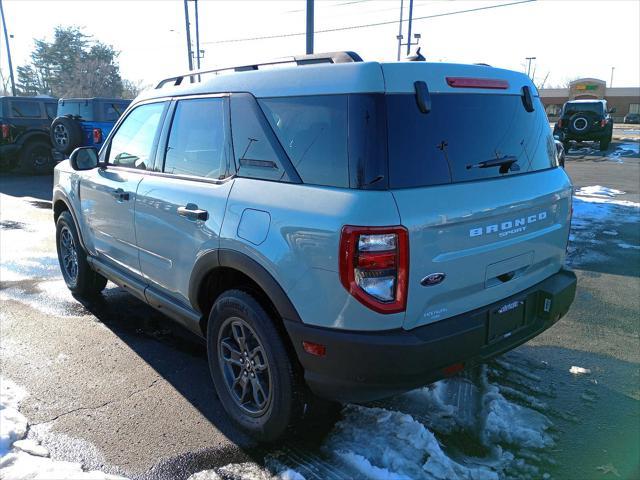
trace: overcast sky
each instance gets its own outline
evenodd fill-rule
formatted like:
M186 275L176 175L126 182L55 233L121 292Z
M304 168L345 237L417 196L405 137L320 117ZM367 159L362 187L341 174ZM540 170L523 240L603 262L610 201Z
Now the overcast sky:
M539 0L534 2L448 16L414 21L413 32L421 34L420 46L427 60L460 63L484 62L499 67L520 70L525 69L525 57L536 57L535 79L538 84L547 76L546 86L557 86L577 77L594 77L610 81L611 67L615 67L613 86L640 86L640 0L611 1ZM50 39L55 25L77 25L99 40L113 45L120 53L119 60L123 77L150 84L165 76L186 71L187 63L183 0L85 0L3 0L9 32L14 66L25 64L33 47L33 37ZM220 0L199 0L201 48L205 50L203 68L305 53L305 35L264 40L215 43L227 40L305 32L305 0L278 1ZM354 50L366 60L396 60L400 0L317 0L315 28L319 30L389 21L394 24L315 34L315 51ZM415 0L413 18L507 3L511 1ZM2 36L0 64L6 77L7 67L5 43ZM406 19L409 0L404 0Z

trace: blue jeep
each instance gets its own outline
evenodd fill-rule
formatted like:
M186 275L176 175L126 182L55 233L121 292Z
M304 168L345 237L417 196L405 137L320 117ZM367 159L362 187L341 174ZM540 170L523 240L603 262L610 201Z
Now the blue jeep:
M52 123L50 131L51 141L54 148L53 153L55 161L63 160L76 148L82 146L90 146L99 149L109 134L115 123L131 102L130 100L103 98L82 98L62 99L58 100L57 116Z

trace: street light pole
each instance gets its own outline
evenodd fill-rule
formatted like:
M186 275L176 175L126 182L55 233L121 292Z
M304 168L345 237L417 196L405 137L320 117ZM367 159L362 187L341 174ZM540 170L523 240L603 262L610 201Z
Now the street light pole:
M399 28L399 32L397 37L398 41L397 60L397 61L401 61L400 60L402 41L403 36L402 35L402 31L403 9L403 0L400 0L400 11Z
M610 81L609 88L612 88L613 86L613 79L615 67L613 65L611 68L611 76Z
M7 31L6 21L2 4L2 0L0 0L0 15L2 18L3 27L6 44L7 53L10 78L12 91L12 95L16 96L15 82L14 77L11 56L10 50L9 37Z
M199 37L199 28L198 5L198 0L194 0L195 10L195 21L196 43L196 66L199 71L201 67L201 55Z
M409 16L408 25L407 56L410 56L411 42L412 19L413 9L413 0L409 0Z
M307 0L306 15L306 54L313 54L314 48L314 0Z
M528 60L527 72L527 76L530 76L530 72L531 64L532 60L536 60L536 57L526 57L527 62Z
M186 39L187 45L188 61L189 71L193 71L193 64L191 44L189 14L187 0L184 0L184 9L185 21ZM191 76L191 80L193 83L193 79Z

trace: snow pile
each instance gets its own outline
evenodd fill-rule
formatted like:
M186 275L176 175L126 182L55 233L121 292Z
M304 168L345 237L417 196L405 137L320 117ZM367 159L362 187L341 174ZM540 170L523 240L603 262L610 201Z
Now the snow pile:
M435 435L421 423L408 414L376 407L372 408L351 405L345 408L344 417L337 425L326 446L347 465L356 471L359 475L376 479L449 479L453 478L466 479L499 479L498 474L487 466L473 463L473 459L465 458L465 464L458 462L445 453Z
M575 195L579 196L609 198L615 197L614 196L623 194L626 192L598 185L592 186L582 187L575 191Z
M305 480L304 476L292 469L285 469L275 475L271 474L268 470L254 463L246 462L247 463L231 464L215 469L201 471L190 476L187 480L221 480L229 478L236 480Z
M589 369L577 366L571 366L569 370L570 373L576 375L581 375L590 374L591 370Z
M77 480L127 480L122 477L103 473L98 471L84 472L80 463L55 460L49 458L49 452L45 447L30 439L24 439L27 433L28 427L27 419L18 411L20 402L26 397L27 393L9 379L0 376L0 479L5 480L47 480L54 479Z

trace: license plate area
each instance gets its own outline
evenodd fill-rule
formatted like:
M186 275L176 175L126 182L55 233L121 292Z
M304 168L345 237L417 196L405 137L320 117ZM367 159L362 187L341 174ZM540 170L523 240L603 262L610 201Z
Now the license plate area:
M489 318L488 339L488 343L492 343L508 337L515 331L524 326L525 322L525 300L512 300L490 311Z

